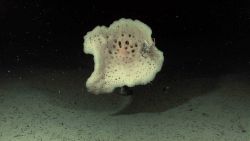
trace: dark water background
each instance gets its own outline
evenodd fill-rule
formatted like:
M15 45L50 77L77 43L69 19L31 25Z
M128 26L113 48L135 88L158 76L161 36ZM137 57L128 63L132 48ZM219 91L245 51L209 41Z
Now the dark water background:
M85 55L82 51L83 36L97 25L103 25L108 26L114 21L123 17L141 20L152 28L153 34L152 36L156 38L156 46L165 53L165 62L164 69L168 65L173 66L174 70L193 71L223 71L232 68L247 68L250 64L250 59L248 49L250 45L249 41L250 35L250 2L237 2L230 0L223 2L202 2L198 3L194 2L166 2L168 3L150 2L128 4L131 2L122 3L118 2L102 3L95 1L74 2L68 1L52 1L48 2L39 0L28 1L20 0L2 0L0 3L0 30L1 28L0 60L1 66L16 68L17 67L59 67L63 68L72 67L83 67L92 66L92 57L89 55Z

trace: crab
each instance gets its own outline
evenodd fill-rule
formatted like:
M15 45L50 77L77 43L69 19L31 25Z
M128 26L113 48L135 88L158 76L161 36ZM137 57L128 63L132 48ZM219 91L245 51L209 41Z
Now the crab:
M146 57L145 54L150 52L150 49L153 47L155 47L155 38L153 38L152 37L153 43L150 45L145 39L144 42L140 51L141 55L144 57Z

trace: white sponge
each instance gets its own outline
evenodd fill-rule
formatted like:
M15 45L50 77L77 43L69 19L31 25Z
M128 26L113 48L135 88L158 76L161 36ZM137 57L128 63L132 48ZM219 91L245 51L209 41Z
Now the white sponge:
M163 53L157 49L151 37L152 32L149 26L137 20L125 19L123 18L117 21L116 21L108 27L102 26L98 26L84 36L84 52L87 54L92 54L94 57L94 71L88 79L86 85L88 91L95 94L110 93L117 87L127 86L132 87L136 85L144 85L152 81L155 77L156 73L160 71L164 60Z

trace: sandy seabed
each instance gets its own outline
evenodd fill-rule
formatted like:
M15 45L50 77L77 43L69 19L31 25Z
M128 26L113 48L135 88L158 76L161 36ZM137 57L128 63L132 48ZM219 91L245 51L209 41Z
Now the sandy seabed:
M134 96L120 96L117 89L113 94L105 95L93 95L87 92L84 84L90 72L83 69L76 70L70 69L65 70L44 69L38 69L2 70L0 77L0 141L250 141L250 75L246 73L238 73L226 74L218 76L190 76L159 74L156 79L151 84L144 86L140 86L133 88Z

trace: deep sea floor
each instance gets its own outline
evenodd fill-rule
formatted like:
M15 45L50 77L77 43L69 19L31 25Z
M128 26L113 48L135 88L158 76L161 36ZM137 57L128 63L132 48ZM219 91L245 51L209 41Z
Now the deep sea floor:
M134 95L130 96L120 96L117 89L113 94L103 95L93 95L87 92L84 83L91 72L84 69L46 69L44 68L38 69L25 68L27 69L2 69L0 75L0 140L3 141L154 141L250 141L250 77L249 73L226 73L222 75L214 75L176 74L160 73L152 83L145 86L139 86L132 88Z

